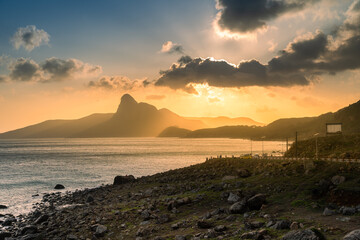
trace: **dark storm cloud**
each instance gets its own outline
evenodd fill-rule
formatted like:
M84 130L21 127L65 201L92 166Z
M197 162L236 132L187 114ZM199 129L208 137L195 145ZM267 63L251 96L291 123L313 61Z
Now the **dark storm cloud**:
M262 27L266 26L267 21L269 21L289 12L292 12L301 10L310 4L320 1L321 0L251 0L217 0L217 5L220 10L217 22L220 28L229 30L232 32L250 32Z
M310 84L312 80L323 74L335 74L343 71L356 69L360 69L360 1L355 1L350 9L347 13L347 18L341 26L330 36L318 31L315 35L309 35L305 38L299 38L289 44L287 48L279 52L279 55L271 59L267 64L263 64L255 60L246 61L242 62L238 65L231 64L223 60L215 60L211 58L192 58L188 56L182 57L166 71L160 71L161 76L154 84L158 86L167 86L173 89L181 89L187 92L195 92L190 83L206 83L210 86L219 87L234 87L239 88L249 86L281 86L285 87Z
M190 62L183 64L173 65L169 70L161 72L162 76L156 81L155 85L160 86L167 86L174 89L182 89L188 92L190 83L205 83L215 87L232 87L261 86L281 86L304 85L309 84L309 81L301 74L295 73L269 73L267 66L266 66L255 60L240 63L237 67L223 60L217 61L209 58L207 59L195 58Z
M18 58L15 63L10 66L10 72L9 76L12 80L17 81L32 81L37 79L40 77L39 66L37 63L30 59Z

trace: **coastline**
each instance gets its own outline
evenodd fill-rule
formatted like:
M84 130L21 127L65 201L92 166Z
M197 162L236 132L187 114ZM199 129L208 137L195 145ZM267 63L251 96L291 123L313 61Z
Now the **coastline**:
M27 215L17 219L9 216L0 224L4 227L0 236L6 236L10 239L176 239L200 239L207 238L230 239L236 238L249 239L293 239L283 237L296 231L300 233L312 235L317 239L340 239L349 232L360 228L360 219L357 212L358 198L354 195L350 197L349 193L357 194L356 189L350 189L353 185L351 176L356 176L360 171L358 164L324 162L324 161L252 160L224 158L209 160L205 162L187 167L138 178L130 182L117 185L108 185L72 192L62 196L56 193L44 195L42 202L36 205L36 209ZM336 176L346 176L344 181L336 185L331 180ZM343 198L335 198L334 193L341 191ZM328 216L323 215L326 209L330 212ZM329 171L319 172L321 168Z

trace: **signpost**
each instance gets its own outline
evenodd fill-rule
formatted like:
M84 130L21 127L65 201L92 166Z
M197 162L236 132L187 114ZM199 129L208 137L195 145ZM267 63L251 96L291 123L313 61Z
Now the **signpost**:
M326 123L326 135L338 134L342 134L342 123Z

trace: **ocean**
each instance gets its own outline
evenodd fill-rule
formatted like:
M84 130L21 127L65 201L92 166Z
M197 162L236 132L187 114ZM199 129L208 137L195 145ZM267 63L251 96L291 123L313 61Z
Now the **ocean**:
M40 201L44 193L59 191L54 189L55 184L61 184L65 186L63 192L100 186L104 184L112 184L113 180L116 175L132 174L136 177L150 175L172 169L184 167L203 162L210 156L238 156L242 154L250 153L251 149L255 153L261 154L263 150L270 154L274 151L282 152L285 147L285 142L269 141L254 141L238 139L190 139L168 138L92 138L90 139L36 139L0 140L0 204L8 206L8 209L0 210L0 214L9 213L17 215L31 211L33 204Z

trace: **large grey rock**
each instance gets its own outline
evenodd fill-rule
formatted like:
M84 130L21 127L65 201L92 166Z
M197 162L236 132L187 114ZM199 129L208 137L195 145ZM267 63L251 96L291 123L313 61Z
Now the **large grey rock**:
M227 199L228 202L233 203L237 202L241 199L240 198L237 194L230 193Z
M133 182L135 181L135 177L133 175L129 175L123 176L119 175L114 178L114 182L113 185L119 185Z
M242 214L246 212L247 208L245 204L246 203L241 202L237 202L232 205L231 205L229 209L230 213L235 214Z
M349 233L348 234L344 236L343 240L360 240L360 229L356 229L358 230L354 230Z
M307 230L301 230L291 231L284 235L281 239L284 240L320 240L320 238L315 232L310 229L305 229Z
M356 212L356 208L348 207L342 207L340 210L340 212L344 215L354 215Z
M336 214L336 211L328 208L325 208L323 212L323 215L326 216L331 216Z
M277 221L274 225L271 226L272 229L280 230L285 229L290 229L291 222L288 220L281 220Z
M99 225L96 227L95 236L97 237L101 237L105 236L105 234L107 231L107 227L103 225Z
M262 206L262 205L266 203L266 196L263 194L256 194L256 195L247 200L247 205L250 210L260 210Z
M55 189L60 190L61 189L65 189L65 186L61 184L56 184L54 188Z

